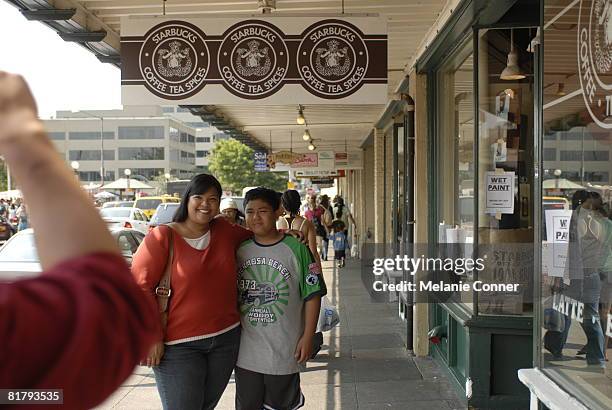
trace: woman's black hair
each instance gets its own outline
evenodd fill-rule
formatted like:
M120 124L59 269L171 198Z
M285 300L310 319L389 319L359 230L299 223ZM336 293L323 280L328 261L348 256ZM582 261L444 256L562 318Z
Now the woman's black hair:
M339 197L338 196L336 205L335 205L337 209L336 214L336 218L338 218L338 219L342 217L344 205L344 201L342 197Z
M571 201L572 210L574 210L589 198L589 192L583 189L576 191L573 195Z
M274 211L278 210L280 205L280 199L278 194L276 191L266 188L262 187L258 187L250 190L246 193L244 201L244 206L246 211L247 205L250 201L258 199L262 200L267 203L272 207Z
M291 216L295 216L299 214L301 202L301 198L297 190L288 190L283 193L281 198L281 202L284 208Z
M198 174L192 178L187 187L183 193L180 204L173 218L173 222L184 222L188 216L188 204L189 200L192 195L199 195L207 192L212 189L215 189L220 199L222 195L222 188L218 180L213 176L209 174Z

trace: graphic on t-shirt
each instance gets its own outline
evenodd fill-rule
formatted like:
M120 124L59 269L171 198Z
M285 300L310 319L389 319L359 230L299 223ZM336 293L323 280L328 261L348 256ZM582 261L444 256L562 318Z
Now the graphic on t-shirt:
M251 325L256 326L260 324L266 326L277 321L278 315L284 315L284 308L289 302L289 286L287 282L289 271L279 262L271 258L253 258L246 261L240 269L238 286L240 294L240 313L247 318ZM252 279L244 279L245 276Z

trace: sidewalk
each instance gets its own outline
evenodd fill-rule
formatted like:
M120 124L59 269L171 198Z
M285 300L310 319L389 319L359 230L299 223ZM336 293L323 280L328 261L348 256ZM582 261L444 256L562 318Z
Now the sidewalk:
M341 323L331 331L324 333L324 346L315 360L308 363L307 370L301 374L302 389L306 399L305 409L367 409L376 410L388 408L417 410L424 409L464 409L465 406L446 376L433 360L426 358L414 358L403 348L405 327L398 318L396 303L373 303L361 280L359 261L349 259L347 266L339 271L332 269L332 262L324 262L324 271L330 301L339 308ZM99 408L104 409L161 409L152 371L145 367L138 367L132 377ZM232 378L217 408L222 409L234 409L234 398L235 386Z

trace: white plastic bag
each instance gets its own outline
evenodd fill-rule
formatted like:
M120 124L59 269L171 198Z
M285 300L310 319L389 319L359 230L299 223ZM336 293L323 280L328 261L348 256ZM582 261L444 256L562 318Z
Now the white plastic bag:
M357 244L353 244L351 248L351 257L353 258L357 258L358 256L358 246Z
M330 303L329 299L325 295L321 300L321 306L319 318L317 328L317 332L324 332L330 330L339 324L340 320L336 307Z

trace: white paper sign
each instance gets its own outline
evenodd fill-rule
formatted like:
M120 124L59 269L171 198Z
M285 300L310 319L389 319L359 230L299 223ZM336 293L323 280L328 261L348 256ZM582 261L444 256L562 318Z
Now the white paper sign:
M485 194L486 196L486 208L485 212L489 214L514 214L514 186L515 172L487 172L485 176L486 188Z
M563 277L565 272L569 240L569 229L572 212L571 210L545 210L546 227L547 235L547 246L543 248L543 258L546 262L548 276Z

